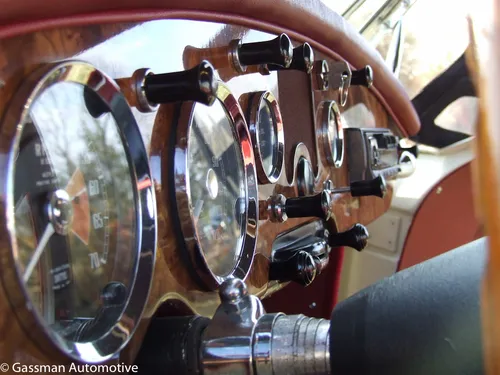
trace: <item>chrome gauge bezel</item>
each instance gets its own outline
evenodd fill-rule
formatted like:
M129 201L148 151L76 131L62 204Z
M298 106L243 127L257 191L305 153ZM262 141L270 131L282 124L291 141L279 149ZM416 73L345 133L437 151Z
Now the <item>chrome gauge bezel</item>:
M338 168L342 166L344 155L344 137L342 117L338 106L335 101L331 100L332 101L325 101L320 104L318 108L318 114L317 118L319 118L321 122L319 131L320 133L320 141L322 144L323 158L327 165L331 167ZM334 138L332 139L329 130L332 118L334 125Z
M152 279L156 250L156 207L155 196L147 154L138 126L130 108L115 82L93 66L85 62L72 60L43 66L27 77L12 99L1 125L0 142L0 205L3 215L0 215L0 238L10 239L0 243L1 277L5 291L21 325L27 333L42 349L53 346L72 359L88 363L100 363L111 358L125 346L135 331L142 316L149 294ZM13 195L14 183L15 156L19 150L19 140L30 109L30 106L43 91L52 85L61 82L71 82L87 86L97 93L110 109L117 125L117 130L124 144L124 148L130 168L136 211L136 261L131 289L124 309L120 317L107 333L93 341L83 342L75 342L64 338L52 331L32 305L16 261L18 251L15 237L14 199Z
M247 123L252 141L256 162L257 172L257 176L261 184L273 184L277 182L281 175L283 169L284 159L284 130L282 118L278 102L274 95L269 91L246 93L240 101L246 101L247 105L246 114ZM276 143L274 151L276 156L276 162L273 166L272 170L269 174L265 170L262 156L260 150L259 128L260 122L259 114L261 105L265 101L269 106L272 112L273 126L277 136Z
M232 278L239 278L243 280L247 277L252 264L256 246L256 240L258 224L258 199L257 178L255 160L250 136L244 116L239 104L225 84L219 81L216 98L222 105L234 128L234 132L238 140L244 167L244 177L246 184L246 227L244 231L240 254L231 272L227 275L222 277L213 273L208 264L202 249L199 248L194 222L189 181L188 151L190 128L193 122L195 106L204 104L189 102L182 103L176 126L174 126L175 138L175 144L172 157L173 163L173 169L171 175L176 177L171 180L175 194L174 203L174 209L178 227L178 237L182 250L182 254L187 255L188 267L192 270L202 289L209 290L216 290L226 280Z

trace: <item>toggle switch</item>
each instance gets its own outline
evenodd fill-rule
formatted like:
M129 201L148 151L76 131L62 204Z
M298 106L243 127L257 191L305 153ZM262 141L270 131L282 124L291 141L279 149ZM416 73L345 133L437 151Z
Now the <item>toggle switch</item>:
M289 218L312 217L317 217L327 221L331 215L331 198L328 190L324 190L321 192L312 196L308 196L292 198L287 198L281 194L270 197L266 203L269 219L274 222L284 222Z
M241 43L241 40L236 40L232 42L233 46L233 62L236 69L244 72L247 66L256 65L273 64L281 67L288 68L292 63L294 51L292 43L289 37L285 34L281 34L274 39L262 42L246 43Z
M158 74L151 74L146 76L143 89L146 97L151 103L165 103L179 101L194 101L209 105L213 103L216 97L216 92L218 87L217 80L214 73L214 67L207 61L203 61L197 66L188 70L170 73Z
M300 285L307 286L313 282L318 273L316 261L312 255L308 252L303 250L300 250L295 252L289 251L290 257L287 259L271 263L269 270L269 280L276 280L283 282L293 281L299 283Z
M305 72L309 74L312 72L314 64L314 52L311 46L307 42L293 49L293 58L291 63L289 67L287 68L283 66L272 64L268 64L266 68L270 71L281 70L297 70Z
M330 191L332 194L345 193L350 193L352 197L365 196L376 196L382 198L384 197L387 191L387 186L385 180L383 176L379 176L371 180L359 181L352 182L349 187L344 187L333 189Z
M364 86L368 88L372 86L373 82L373 70L370 65L366 65L363 69L357 70L352 70L351 77L351 86Z
M215 100L218 87L218 81L216 77L214 67L207 61L202 61L200 64L188 70L169 73L157 74L152 73L149 69L139 69L129 78L125 78L117 79L116 82L125 96L130 105L135 107L142 112L150 112L156 109L159 104L180 101L194 101L202 103L206 105L211 105Z
M184 49L183 60L185 67L191 67L203 60L210 60L218 70L219 74L223 80L227 80L233 77L235 73L242 74L258 72L260 67L266 67L268 63L286 68L291 67L293 56L293 45L290 39L287 35L282 33L275 38L267 41L247 43L243 43L241 39L234 39L228 45L220 47L198 48L188 46ZM228 75L227 68L231 69L234 72ZM246 70L250 65L254 68Z
M347 230L346 231L334 234L327 234L327 242L330 247L341 247L345 246L353 248L358 251L362 251L367 245L367 241L369 237L369 233L367 229L364 225L357 223Z

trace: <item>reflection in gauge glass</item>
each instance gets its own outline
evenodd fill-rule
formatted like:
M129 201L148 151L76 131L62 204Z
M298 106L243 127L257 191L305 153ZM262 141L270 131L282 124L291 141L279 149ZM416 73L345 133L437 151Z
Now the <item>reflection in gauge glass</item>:
M121 318L127 314L127 303L132 297L141 248L140 224L155 224L154 212L143 217L138 213L140 197L135 176L149 179L148 165L134 165L123 137L140 135L126 101L108 79L88 64L66 62L54 70L39 90L33 93L17 134L12 186L14 260L25 292L38 317L56 343L75 358L92 362L102 361L122 347L133 329L124 325L117 330L130 330L119 339L114 331ZM89 344L94 350L91 358L87 358L74 345ZM142 141L133 140L137 156L146 156ZM105 95L113 94L111 102L105 102L98 89L107 90ZM141 310L146 299L142 295L143 301L133 308ZM72 69L81 75L70 75ZM83 80L94 77L96 82Z
M201 250L204 254L209 267L215 275L223 277L231 273L241 252L243 236L243 229L246 224L246 197L245 174L242 157L237 138L230 119L220 101L216 100L212 106L197 104L194 110L193 120L189 131L188 162L190 197L190 202L196 233Z
M262 161L262 165L266 175L270 175L272 173L273 169L277 162L277 131L275 125L276 121L270 107L270 103L263 99L260 104L258 118L259 116L258 125L258 133L259 141L258 145Z
M226 279L232 277L245 278L251 266L255 249L258 216L256 172L249 134L240 107L223 82L218 84L217 99L211 107L200 103L187 102L182 104L176 131L176 144L174 150L175 197L180 230L179 239L188 263L196 273L203 288L215 289Z

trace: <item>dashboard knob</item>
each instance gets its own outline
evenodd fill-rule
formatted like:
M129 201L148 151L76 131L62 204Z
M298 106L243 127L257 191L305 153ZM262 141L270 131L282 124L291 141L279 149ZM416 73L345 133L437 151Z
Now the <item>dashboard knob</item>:
M285 34L281 34L274 39L268 41L260 42L237 44L236 57L240 65L244 67L254 65L273 64L287 68L291 66L294 51L292 43L289 37Z
M317 217L327 221L331 215L331 199L328 190L321 191L322 192L312 196L299 197L286 199L285 206L285 210L287 217L291 218L306 217Z
M354 197L361 196L376 196L382 198L384 197L387 191L387 186L384 177L381 175L371 180L356 181L351 183L349 187L342 187L330 190L330 194L349 193Z
M366 247L368 238L369 238L369 233L367 229L364 225L357 223L348 230L344 232L333 234L329 234L327 240L329 246L334 247L340 247L345 246L353 248L358 251L362 251Z
M152 103L164 103L180 101L194 101L209 105L213 103L216 97L216 93L218 86L214 68L208 61L204 60L198 65L191 69L177 72L160 74L150 74L145 77L143 90L148 101Z
M307 42L293 49L293 58L292 62L288 68L285 68L282 66L271 64L267 65L270 71L286 69L291 70L296 70L303 71L309 74L312 70L314 65L314 52L311 46Z
M373 70L370 65L366 65L363 69L357 70L353 70L351 76L351 85L354 86L360 86L371 87L373 83Z
M362 196L376 196L382 198L384 197L386 192L387 192L387 188L385 180L382 176L379 176L374 179L365 181L358 181L350 183L350 192L353 197Z
M317 267L313 256L305 251L297 251L288 259L280 261L272 262L269 269L269 280L277 280L282 282L293 281L305 286L311 285L317 274Z

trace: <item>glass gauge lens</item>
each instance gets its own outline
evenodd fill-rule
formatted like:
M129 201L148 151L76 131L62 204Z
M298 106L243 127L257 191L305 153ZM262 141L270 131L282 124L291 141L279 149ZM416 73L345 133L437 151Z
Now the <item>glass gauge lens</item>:
M195 104L193 118L189 131L187 156L188 176L189 186L188 191L189 207L199 247L206 260L208 266L214 275L221 277L231 274L240 257L246 224L247 198L244 163L237 136L232 122L221 102L217 99L214 104L209 107L202 104Z
M270 103L266 100L262 100L260 103L258 117L258 145L262 162L262 166L267 176L271 175L277 163L277 138L278 138L276 126L276 121Z
M18 151L15 156L13 188L15 233L17 244L17 262L20 274L34 309L56 335L71 342L87 342L95 340L110 330L123 312L133 280L137 260L136 243L136 209L133 184L127 156L115 119L105 104L95 92L76 82L57 82L47 87L31 104L20 135Z

